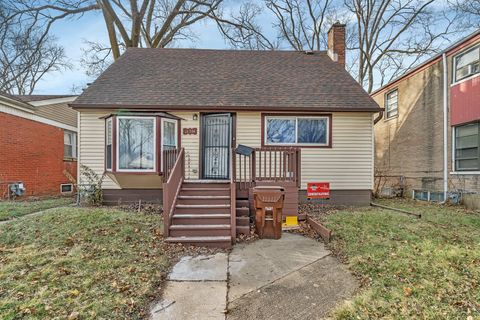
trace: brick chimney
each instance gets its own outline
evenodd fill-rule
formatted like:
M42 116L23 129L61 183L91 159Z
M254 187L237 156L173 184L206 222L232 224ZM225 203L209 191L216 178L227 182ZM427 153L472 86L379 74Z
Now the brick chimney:
M328 54L333 61L336 61L344 66L345 64L345 24L341 24L341 23L337 21L331 27L328 32Z

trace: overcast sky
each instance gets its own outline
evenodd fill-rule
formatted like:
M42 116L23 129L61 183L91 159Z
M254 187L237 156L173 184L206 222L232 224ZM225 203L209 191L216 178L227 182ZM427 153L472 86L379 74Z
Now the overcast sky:
M37 86L34 93L37 94L67 94L73 92L73 87L82 88L88 83L94 80L85 74L85 70L81 65L80 60L83 54L81 48L86 48L85 40L94 41L107 44L108 40L102 16L95 12L91 12L77 19L61 21L54 25L53 31L59 42L65 49L68 59L72 65L72 69L46 75ZM218 31L216 25L212 22L207 20L203 20L193 26L192 31L199 37L193 42L190 41L178 42L174 46L188 48L190 47L216 49L229 48ZM274 34L271 25L273 17L264 14L260 20L262 29L270 36ZM435 4L442 6L445 0L438 0ZM230 5L235 5L235 1L231 0Z

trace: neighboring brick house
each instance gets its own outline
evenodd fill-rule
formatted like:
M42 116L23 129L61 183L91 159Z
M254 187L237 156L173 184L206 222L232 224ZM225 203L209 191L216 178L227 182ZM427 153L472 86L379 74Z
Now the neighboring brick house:
M375 124L375 160L376 182L380 192L385 194L398 192L403 187L405 196L412 197L412 190L419 190L415 196L426 198L430 197L436 200L443 200L446 189L450 192L477 193L480 189L480 30L451 46L414 69L374 92L372 96L379 105L386 108L383 118ZM446 125L444 127L444 109L446 112ZM447 66L445 74L444 62Z
M74 101L75 96L16 96L0 93L0 199L10 197L9 186L13 183L22 182L25 188L25 196L49 196L73 193L73 185L65 173L67 172L76 179L77 173L77 149L76 145L77 125L77 112L68 107L67 103Z

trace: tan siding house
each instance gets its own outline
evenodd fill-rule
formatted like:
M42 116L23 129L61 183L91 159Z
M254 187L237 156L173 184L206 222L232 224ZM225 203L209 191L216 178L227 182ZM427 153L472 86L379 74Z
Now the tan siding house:
M368 206L373 186L374 167L373 116L382 110L344 69L344 26L336 23L329 34L332 47L329 52L253 51L179 49L147 49L131 48L102 74L71 106L79 111L79 163L92 169L99 175L104 175L103 194L105 203L150 201L163 203L166 241L228 246L238 233L248 233L255 187L281 188L285 195L283 215L298 216L298 202L307 201L307 187L309 183L326 182L330 184L330 196L323 203Z

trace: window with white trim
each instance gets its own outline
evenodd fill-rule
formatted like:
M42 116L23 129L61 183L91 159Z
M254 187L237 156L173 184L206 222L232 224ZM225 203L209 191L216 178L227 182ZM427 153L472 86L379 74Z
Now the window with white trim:
M466 78L476 74L480 73L480 46L471 49L465 52L455 56L455 81L459 81Z
M305 146L328 146L329 142L329 134L330 118L325 116L314 117L276 116L265 116L264 131L264 144L272 146L284 146L288 145Z
M455 132L455 171L480 171L480 156L479 151L480 141L480 137L479 122L455 127L454 134Z
M71 131L65 130L64 131L64 158L75 159L76 157L76 133Z
M108 118L107 120L106 118L106 143L105 150L106 156L105 154L106 168L108 170L112 170L112 164L113 160L112 156L113 148L113 127L112 118Z
M170 119L162 118L162 150L169 150L176 149L178 144L177 143L178 132L177 131L177 121L175 120Z
M385 97L385 109L386 113L385 115L387 119L394 117L398 115L398 88L387 93Z
M123 116L117 118L117 171L150 172L155 171L156 163L156 132L155 117L141 117Z

